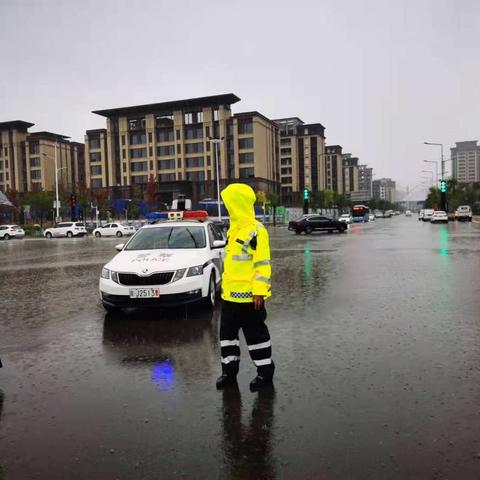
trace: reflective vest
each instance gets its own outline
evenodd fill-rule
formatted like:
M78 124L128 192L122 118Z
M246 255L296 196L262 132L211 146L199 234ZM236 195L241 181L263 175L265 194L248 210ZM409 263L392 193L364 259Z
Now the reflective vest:
M253 302L253 295L260 295L266 298L271 297L271 272L269 242L268 233L262 224L257 223L254 227L250 226L229 234L224 265L224 271L222 279L222 298L229 301L242 303Z
M271 296L271 273L269 239L268 233L264 226L255 219L253 206L255 202L255 194L251 188L243 184L230 184L222 193L222 197L229 212L231 225L227 234L228 240L222 280L222 299L239 303L253 302L253 296L258 295L267 298Z

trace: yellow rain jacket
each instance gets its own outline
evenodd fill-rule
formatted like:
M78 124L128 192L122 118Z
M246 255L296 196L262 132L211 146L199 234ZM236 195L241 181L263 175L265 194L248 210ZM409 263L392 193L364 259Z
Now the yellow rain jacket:
M254 191L247 185L238 183L228 185L221 193L223 201L228 211L230 220L230 227L227 233L228 240L222 280L222 298L228 301L240 303L253 302L253 296L258 295L267 298L271 296L271 275L269 237L267 231L263 225L255 219L254 206L256 199Z

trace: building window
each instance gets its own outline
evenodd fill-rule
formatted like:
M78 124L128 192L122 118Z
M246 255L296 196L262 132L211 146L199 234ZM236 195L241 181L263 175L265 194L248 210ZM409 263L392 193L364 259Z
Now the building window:
M100 137L98 136L91 136L93 137L89 137L89 148L92 149L96 149L100 148Z
M286 158L282 158L281 160L281 164L282 166L285 165L291 165L292 161L291 163L291 158L287 157Z
M147 149L145 148L137 148L135 149L130 149L130 156L132 159L141 158L146 158L147 156Z
M131 172L148 171L148 162L132 162L130 165L130 170Z
M281 148L280 151L281 155L291 155L291 148Z
M182 162L181 158L179 158L177 164L178 162L178 168L181 168L182 166Z
M31 179L34 180L41 180L41 170L32 170L31 173Z
M180 155L181 153L181 145L179 144L177 144L177 154Z
M102 169L101 165L94 165L96 166L91 166L91 170L90 168L91 174L92 176L101 175L102 173Z
M292 174L292 168L290 167L286 168L281 168L281 174L283 175Z
M128 123L129 131L133 131L138 130L145 129L145 118L138 118L136 119L132 119L128 120Z
M174 156L175 154L175 146L173 145L168 145L166 146L161 146L157 147L157 155L160 156Z
M91 184L91 188L102 188L102 179L91 179L90 186Z
M186 125L193 124L193 113L191 112L187 112L189 113L184 113L184 124Z
M152 161L150 161L150 170L153 170L154 168L154 162Z
M157 130L157 141L160 142L170 142L174 141L174 131L175 130L171 129L164 128L162 129Z
M203 111L201 111L196 113L196 122L199 123L203 123Z
M148 183L148 175L140 175L138 176L132 176L131 178L132 184L144 184Z
M291 184L292 182L292 177L283 177L282 179L282 183L285 184Z
M185 160L185 167L188 168L193 168L204 167L204 157L198 157L188 158L188 156Z
M207 126L205 128L205 135L208 139L210 136L210 128L211 127Z
M238 122L238 133L241 134L248 134L253 133L253 124L251 119L239 119Z
M249 152L247 153L240 153L239 156L239 163L241 164L250 163L254 163L254 154L253 152Z
M169 160L159 160L157 163L159 171L160 170L176 169L175 168L175 160L173 159Z
M123 163L123 173L126 173L126 163Z
M148 134L148 139L149 143L152 143L152 134L150 131Z
M248 167L250 168L240 168L239 171L239 176L241 179L254 178L254 168L252 167Z
M204 171L198 171L194 172L186 172L186 179L190 181L201 181L205 180L205 175Z
M153 147L150 146L149 149L149 155L150 157L153 156Z
M3 170L3 161L0 161L0 170Z
M36 158L30 158L30 167L39 167L41 166L41 162L39 157L34 157ZM0 162L0 170L1 170L3 166L3 162Z
M122 149L122 158L125 159L126 157L126 150L124 149Z
M90 162L100 162L101 160L101 152L91 152L89 155Z
M289 138L281 138L281 142L280 140L281 145L291 145L291 139Z
M185 127L184 132L184 138L189 139L203 138L203 127Z
M240 138L238 142L239 144L239 149L249 149L254 148L254 141L253 137L249 137L247 138Z
M175 173L165 173L163 174L159 174L159 178L160 182L176 181L176 177Z
M3 182L4 180L4 174L2 173L0 173L0 182Z
M173 114L164 114L155 117L155 121L157 126L159 126L172 125L174 120Z
M146 137L145 133L131 133L130 136L130 144L132 145L145 144L146 142Z
M189 154L192 153L203 153L204 149L204 145L203 142L197 142L199 143L195 143L185 144L185 153Z
M181 139L180 130L177 129L176 132L176 139L179 140Z
M125 135L122 135L121 138L121 143L123 147L125 144Z
M29 146L29 151L30 155L40 154L40 146L39 142L31 142Z
M218 121L219 119L219 111L220 110L217 109L213 110L213 119L214 121Z

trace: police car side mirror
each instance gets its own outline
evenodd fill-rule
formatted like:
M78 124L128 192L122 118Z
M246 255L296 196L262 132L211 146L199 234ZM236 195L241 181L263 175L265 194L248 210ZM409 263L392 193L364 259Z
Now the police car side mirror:
M213 249L218 248L222 248L226 246L226 242L222 240L214 240L213 243L212 247Z
M123 244L117 244L115 247L116 250L120 252L121 251L122 251L125 245L125 243L121 243Z

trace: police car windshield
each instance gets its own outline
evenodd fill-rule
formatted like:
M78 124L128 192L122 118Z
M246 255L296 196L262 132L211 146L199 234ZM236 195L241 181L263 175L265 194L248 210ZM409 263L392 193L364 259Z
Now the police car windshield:
M161 227L140 229L127 245L125 250L139 250L162 249L188 249L205 248L206 244L205 229L202 227L188 226L163 226Z

